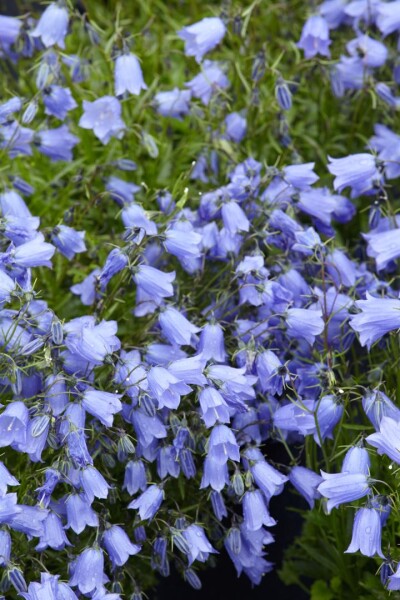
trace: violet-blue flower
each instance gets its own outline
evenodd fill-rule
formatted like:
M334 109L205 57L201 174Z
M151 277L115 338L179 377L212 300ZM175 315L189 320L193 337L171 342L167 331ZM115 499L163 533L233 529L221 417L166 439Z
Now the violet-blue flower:
M206 60L202 65L202 71L195 77L192 80L185 84L190 90L193 97L201 99L204 105L208 105L213 95L220 90L226 89L229 85L229 81L218 63L215 61Z
M84 112L79 121L79 126L85 129L92 129L95 135L103 144L107 144L113 136L120 140L123 137L126 126L121 116L122 110L120 102L114 96L104 96L92 102L84 100L83 105Z
M327 168L335 177L333 184L335 190L340 192L347 187L351 187L351 195L353 198L369 192L382 181L382 174L379 169L376 158L373 155L364 153L351 155L343 158L336 159L329 157L330 163Z
M221 19L217 17L206 17L200 21L184 28L178 32L179 37L185 41L185 54L188 56L194 56L197 62L201 62L204 55L218 45L224 37L226 31L226 27Z
M142 90L146 90L147 86L143 79L143 75L139 60L134 54L130 53L119 55L115 62L115 70L114 74L115 78L115 96L121 96L127 91L134 95L139 95Z
M176 87L172 90L163 92L159 92L154 96L154 101L157 112L164 117L171 117L180 120L186 115L187 115L190 109L189 103L191 98L191 90L180 90Z
M350 324L353 329L358 333L361 345L365 346L369 349L373 343L381 338L389 332L400 328L400 300L389 298L376 298L367 293L367 300L360 300L355 302L356 307L362 310L361 312L351 317Z
M157 485L151 485L135 500L131 502L127 508L138 509L141 520L151 520L157 512L164 498L164 490Z
M104 559L103 552L96 546L87 548L77 557L73 564L72 578L71 576L69 583L73 587L77 586L81 593L86 594L93 592L97 589L102 587L104 575Z
M86 251L86 247L84 242L85 232L83 231L77 231L70 227L61 224L53 229L51 238L52 242L60 252L70 260L74 258L75 254Z
M332 509L342 504L352 502L368 494L370 490L368 478L364 473L338 473L330 474L320 471L324 481L317 488L319 493L324 497L328 499L327 504L327 510L329 514Z
M65 50L65 37L67 33L69 18L67 9L57 3L51 3L42 14L35 28L31 34L34 37L40 37L43 43L46 48L56 45Z
M375 508L363 507L356 511L353 526L353 532L351 542L345 553L353 553L359 551L365 556L371 557L377 555L384 558L381 548L381 535L382 525L379 513Z
M43 100L45 107L45 113L56 117L61 120L64 120L68 112L77 107L77 104L73 97L69 88L64 88L57 85L53 85L43 89Z
M86 411L98 419L104 425L108 427L112 426L115 413L121 412L122 406L120 399L122 395L93 389L87 389L83 395L82 404Z
M299 48L303 49L306 59L312 58L318 54L329 57L330 55L329 47L331 43L329 36L329 30L327 21L321 16L316 15L308 18L305 24L304 24L300 40L297 45Z
M140 550L140 546L132 543L123 528L117 525L113 525L106 529L103 535L102 540L110 559L114 566L122 566L126 563L130 556L137 554Z

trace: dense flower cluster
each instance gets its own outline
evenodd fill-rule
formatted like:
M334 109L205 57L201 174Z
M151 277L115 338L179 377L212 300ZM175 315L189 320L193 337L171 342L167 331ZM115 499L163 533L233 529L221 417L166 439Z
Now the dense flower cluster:
M385 124L377 124L367 147L347 156L329 157L325 175L332 174L332 187L320 185L316 165L296 155L271 167L253 155L237 159L237 148L251 133L246 111L225 101L235 75L229 63L208 58L230 34L227 20L211 15L178 31L179 40L198 73L183 85L155 91L129 39L116 36L110 62L114 79L101 95L92 83L97 73L86 59L70 52L75 25L97 45L98 29L70 14L63 2L49 4L38 20L0 16L0 59L11 64L34 64L31 99L13 95L0 105L0 146L9 168L0 193L0 380L2 392L0 418L0 563L4 570L0 590L10 598L14 592L28 600L53 599L142 597L148 565L162 576L169 576L171 562L193 588L200 589L199 566L226 550L236 570L257 585L272 566L265 549L274 539L270 529L276 523L269 501L291 484L312 508L321 503L327 512L356 502L353 533L346 552L379 557L387 589L400 589L400 559L393 543L381 536L395 499L378 480L388 481L392 462L399 464L400 409L384 390L384 379L365 378L353 386L354 358L368 365L368 353L396 342L395 331L400 329L400 307L395 264L400 255L399 219L389 197L389 183L399 177L400 137ZM340 97L370 87L391 110L399 104L391 86L378 77L392 67L393 83L399 83L399 68L383 38L400 30L400 2L326 2L306 22L298 45L307 60L335 55L331 30L347 26L356 36L346 44L347 54L330 63L333 93ZM188 119L195 125L206 111L220 115L207 143L199 136L199 155L178 183L156 191L133 175L141 166L132 160L131 146L138 140L153 160L160 155L156 139L145 127L135 128L132 110L145 98L148 112L168 121L171 132ZM35 213L35 167L45 161L60 196L63 178L73 177L80 196L48 228ZM295 110L294 88L273 68L276 110L285 125L286 113ZM347 249L335 235L354 222L363 200L369 204L369 227ZM341 427L349 415L370 434L355 433L340 457L341 470L332 467ZM56 306L46 296L68 268L73 275ZM282 443L288 454L287 465L275 464L265 451L265 443ZM252 77L255 89L265 70L261 56L254 61ZM102 201L106 209L92 221L91 206L98 207ZM27 555L37 553L41 560L25 562ZM284 146L290 145L289 131L282 137Z

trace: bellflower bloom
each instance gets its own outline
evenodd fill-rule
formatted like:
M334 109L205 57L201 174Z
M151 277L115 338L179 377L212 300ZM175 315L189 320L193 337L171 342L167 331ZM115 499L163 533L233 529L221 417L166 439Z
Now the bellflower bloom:
M138 59L133 53L127 53L116 58L115 65L115 96L121 96L127 91L134 95L139 95L142 90L146 90L147 86L144 81L141 67Z
M79 232L72 228L64 225L59 225L53 229L51 240L61 254L70 260L74 259L75 254L86 251L86 247L84 242L85 232L83 231Z
M383 66L386 61L388 53L386 46L382 43L369 37L368 35L361 35L347 43L346 47L350 55L356 57L360 57L364 66L374 68Z
M210 387L206 387L199 393L199 400L201 408L202 418L207 428L214 426L216 422L225 423L230 423L230 416L228 407L222 395L214 388Z
M204 105L208 105L213 94L219 90L229 88L229 81L217 62L206 60L202 65L202 71L195 77L185 85L190 89L193 97L201 99Z
M366 415L376 430L380 430L380 424L383 417L389 417L394 420L400 422L400 410L388 397L383 391L375 390L371 392L368 392L363 396L362 401L363 408Z
M103 144L107 144L113 136L120 140L123 137L126 126L121 117L122 108L120 102L115 98L111 96L104 96L92 102L83 100L83 106L84 112L79 122L79 126L85 129L92 129L95 135Z
M40 537L40 541L35 549L41 552L49 547L55 550L60 550L64 549L66 545L71 545L65 533L63 525L59 516L55 512L50 512L43 522L44 533Z
M176 309L170 306L163 310L161 310L159 317L159 322L163 335L165 336L169 343L179 345L190 345L194 335L200 331L200 328L194 325Z
M229 233L233 235L240 231L248 232L250 227L250 223L246 215L243 210L236 201L231 201L223 204L221 210L221 214L224 226Z
M38 233L32 240L20 245L16 248L11 250L10 255L10 260L11 264L27 268L32 267L45 266L50 267L52 266L51 259L55 251L55 246L45 242L43 234Z
M250 469L252 475L255 482L262 492L268 503L272 496L278 495L283 491L284 485L288 480L288 477L282 474L276 469L270 465L267 461L256 459L256 461ZM247 458L252 459L247 451Z
M345 553L353 553L359 551L365 556L371 557L377 554L380 558L385 558L381 549L381 535L382 525L379 513L375 508L364 507L357 510L354 520L352 539L350 544Z
M400 1L399 0L388 3L378 3L377 13L376 24L379 29L383 34L385 36L397 31L400 29Z
M108 427L112 427L114 415L122 410L122 405L120 401L122 395L93 389L89 389L84 392L82 403L85 410L98 419L104 425Z
M158 408L162 408L165 406L171 409L176 409L180 403L180 397L191 392L191 388L169 372L168 370L162 367L152 367L148 374L148 382L150 390L154 395L158 402Z
M311 162L309 163L291 165L284 167L283 172L283 176L285 181L291 185L299 190L308 190L311 185L316 182L319 178L314 171L315 163Z
M351 187L351 197L354 198L371 191L374 187L382 181L382 174L378 168L377 161L373 155L364 153L351 155L343 158L336 159L329 157L330 163L327 168L335 177L333 184L335 190L340 192L347 187Z
M95 302L96 298L96 285L101 272L100 269L94 269L81 283L73 285L70 289L73 294L80 296L82 304L89 306Z
M78 106L72 95L70 89L55 85L47 87L43 89L43 100L45 107L45 113L48 115L52 115L61 120L64 120L68 112Z
M138 509L141 520L150 520L154 517L158 510L164 498L164 491L157 485L152 485L135 500L131 502L127 508Z
M111 527L105 530L102 540L110 559L114 566L122 566L126 563L130 556L137 554L140 550L140 546L132 543L123 528L113 524Z
M140 265L135 273L133 278L138 288L140 288L154 300L154 298L159 299L172 296L174 293L172 283L175 279L175 272L165 273L153 267L145 265Z
M399 436L400 434L400 422L396 421L388 416L383 416L380 423L380 432L369 435L365 440L373 447L377 448L378 454L386 454L390 459L399 464L400 464Z
M351 317L350 322L351 327L358 333L361 345L370 349L371 345L389 332L400 328L400 300L388 298L376 298L367 293L367 299L356 301L355 304L357 308L361 309L361 312Z
M286 322L287 330L286 332L289 338L303 339L313 346L316 337L324 331L324 323L321 310L314 310L299 308L292 308L287 310Z
M314 509L315 500L321 497L321 495L317 489L319 485L323 480L321 476L307 468L299 466L294 466L291 470L288 476L289 480L299 493L303 495L310 507L310 509Z
M102 499L107 498L109 489L110 487L99 471L94 467L90 465L80 471L79 478L80 483L90 504L92 504L95 497Z
M226 462L219 463L212 457L207 456L204 462L203 476L201 482L200 489L203 489L209 486L211 486L213 490L220 492L225 486L229 484L229 476L227 464Z
M362 473L341 473L329 474L321 471L322 476L324 481L317 488L318 492L324 497L328 499L327 504L328 515L332 509L344 503L348 503L361 498L369 493L370 489L368 479L366 475Z
M26 439L26 433L29 420L29 415L28 410L22 401L14 401L7 405L7 406L0 416L0 447L8 446L14 443L24 443Z
M186 230L182 230L171 227L166 230L164 235L165 235L164 245L167 251L180 259L185 259L198 258L201 254L201 248L202 236L191 227Z
M39 151L53 161L71 161L73 156L72 151L79 140L77 136L73 135L69 130L68 125L63 125L55 129L41 130L35 136L35 142Z
M178 32L179 37L185 41L185 54L188 56L194 56L197 62L201 62L203 56L218 45L223 38L226 32L226 28L222 20L217 17L206 17L200 21L184 28Z
M352 446L347 452L343 461L342 467L341 471L349 473L362 473L369 476L370 468L370 461L368 452L365 448L358 446Z
M74 587L77 586L81 593L86 594L93 592L102 587L104 575L104 559L103 552L99 549L95 547L87 548L81 553L73 564L72 576L70 579L69 584Z
M376 262L376 267L378 271L386 268L390 262L400 257L400 229L387 230L389 231L379 231L373 230L367 234L363 234L363 236L368 242L367 252L368 256L375 258Z
M161 116L175 118L180 120L189 113L190 108L189 104L191 97L191 90L179 90L176 86L173 90L157 93L154 98L155 106L157 111Z
M227 137L234 142L240 143L246 134L247 128L247 122L245 118L237 112L229 113L225 118L225 129Z
M224 363L226 359L226 353L224 339L224 334L221 326L217 323L213 324L211 323L205 325L201 331L199 344L197 350L207 362L210 359L218 363Z
M128 182L119 178L115 176L112 176L108 178L106 185L107 190L110 194L111 198L115 201L121 206L132 203L134 200L135 194L139 192L142 188L134 183Z
M208 448L207 457L215 462L219 464L225 464L230 459L237 462L240 460L240 455L239 448L234 433L225 425L215 425L208 441Z
M303 28L300 40L296 45L303 50L306 58L308 59L312 58L318 54L329 57L330 55L329 47L331 43L329 36L329 30L327 21L321 16L316 15L308 18Z
M210 553L218 553L212 546L208 540L202 527L194 524L182 531L182 535L188 544L189 550L189 566L196 560L203 562L207 561Z
M8 50L11 45L14 44L18 37L23 23L23 21L14 17L0 15L0 46L6 50ZM2 111L0 106L0 115ZM1 122L2 116L0 116L0 122Z
M82 494L71 494L66 498L65 503L67 522L65 526L66 530L70 528L77 534L80 534L87 526L98 527L99 521L97 513L92 509L86 496Z
M99 281L101 289L104 290L109 282L113 276L121 271L127 266L128 262L128 258L126 254L119 248L114 248L109 254L103 267L99 275Z
M244 495L242 503L243 503L243 514L245 527L250 531L258 531L263 525L272 526L276 524L276 522L270 515L262 494L258 489L253 491L247 491Z
M41 16L37 25L31 34L34 37L40 37L42 42L46 48L56 45L65 50L65 37L67 33L69 19L67 9L55 3L51 3L45 10Z
M144 464L140 459L135 461L129 461L126 466L125 471L125 475L124 480L123 489L127 489L128 493L132 496L132 495L136 494L139 489L143 491L147 488L147 480L145 468Z

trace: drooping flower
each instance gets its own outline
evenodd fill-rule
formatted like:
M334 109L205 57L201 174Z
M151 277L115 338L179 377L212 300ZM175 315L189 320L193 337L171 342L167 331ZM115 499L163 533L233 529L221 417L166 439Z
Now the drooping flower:
M210 553L214 554L218 552L213 547L208 540L202 527L194 524L183 530L182 534L188 544L189 552L189 566L196 560L202 562L206 562Z
M191 98L191 90L180 90L176 87L172 90L163 92L159 92L155 95L154 100L156 109L159 114L165 117L171 117L180 120L187 115L190 109L189 103Z
M379 271L386 268L390 262L400 257L400 230L398 228L385 231L377 231L373 230L369 233L362 235L367 240L368 244L367 252L368 256L375 258L377 270Z
M61 120L64 120L68 112L78 106L72 95L70 89L55 85L47 87L43 89L43 100L45 107L45 113L56 117Z
M202 71L195 77L192 80L185 84L190 90L193 97L201 99L204 105L208 105L213 95L220 90L226 89L229 85L229 81L225 74L217 62L206 60L202 65Z
M70 579L69 584L74 587L77 586L80 591L84 594L90 593L102 587L104 574L104 558L103 553L98 547L92 547L90 548L86 548L77 558L73 565L72 577Z
M86 411L98 419L104 425L108 427L112 426L115 413L121 412L122 406L120 399L122 395L93 389L87 389L83 395L82 404Z
M145 265L140 265L135 273L133 278L138 287L142 289L154 301L167 297L173 296L173 288L172 283L175 279L175 272L165 273L153 267Z
M191 391L190 387L173 375L166 369L162 367L152 367L149 372L147 377L150 390L154 395L158 402L158 407L162 408L165 406L171 409L175 409L179 406L181 395L187 394Z
M388 298L376 298L367 293L366 300L360 300L355 302L356 307L362 310L361 312L351 317L350 322L351 327L358 333L361 345L370 349L371 345L389 332L400 328L400 300Z
M141 91L148 88L143 79L143 75L139 60L132 52L118 56L115 62L115 96L121 96L127 91L134 95L139 95Z
M51 3L45 10L41 16L37 25L31 34L34 37L40 37L43 43L46 48L56 45L65 50L65 37L67 33L69 18L67 9L57 3Z
M370 489L367 475L363 473L338 473L330 474L320 471L324 481L317 488L319 493L324 497L328 499L327 504L328 514L334 508L344 503L348 503L363 497L369 493Z
M194 325L179 311L171 306L168 306L165 310L161 310L159 317L159 322L163 335L165 336L169 343L179 345L190 345L194 335L200 331L200 328Z
M373 425L376 430L379 430L381 421L384 416L389 417L396 421L400 422L400 410L386 394L378 389L365 394L362 399L362 404L366 415Z
M323 480L321 476L311 470L301 466L296 466L291 469L288 477L293 486L302 494L312 510L314 508L315 500L321 497L321 495L317 489L319 485Z
M126 563L130 556L137 554L140 550L140 546L131 542L128 536L122 527L113 524L111 527L105 530L102 540L105 548L113 565L120 566L124 565Z
M379 513L375 508L363 507L356 511L354 521L352 539L350 544L345 553L353 553L359 551L364 555L370 557L377 555L384 558L381 548L381 535L382 525Z
M157 485L151 485L135 500L131 502L127 508L138 509L141 520L150 520L154 517L158 510L164 498L164 490Z
M370 435L365 439L369 444L377 448L378 454L385 454L394 461L400 465L399 434L400 436L400 422L394 420L394 419L387 416L383 416L380 422L379 432Z
M306 340L311 345L315 342L315 337L322 333L324 327L324 323L321 310L314 310L299 308L290 308L287 312L286 320L287 332L288 337Z
M226 31L226 27L221 19L217 17L206 17L200 21L184 28L178 32L179 37L185 41L185 54L188 56L194 56L197 62L201 62L204 55L218 45L224 37Z
M383 177L378 167L376 158L370 154L363 153L351 155L340 159L329 158L330 162L328 169L335 177L333 184L335 190L340 192L347 187L351 187L351 196L354 198L371 191L377 185L381 182Z
M276 522L270 515L262 494L259 490L255 490L251 491L247 491L244 495L243 500L243 513L245 526L250 531L258 531L263 525L272 526L276 524Z
M297 45L299 48L303 49L306 59L312 58L318 54L329 57L330 55L329 47L331 43L329 36L329 31L328 24L324 17L316 15L308 18L305 24L304 24L300 40Z
M70 227L61 224L53 229L52 236L52 242L60 252L70 260L74 258L75 254L86 251L86 247L84 242L85 232L83 231L77 231Z

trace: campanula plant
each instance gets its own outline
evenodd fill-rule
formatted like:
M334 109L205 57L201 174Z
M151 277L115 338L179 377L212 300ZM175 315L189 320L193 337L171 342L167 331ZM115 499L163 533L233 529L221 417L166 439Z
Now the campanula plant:
M327 0L306 10L303 2L218 4L177 6L168 14L158 1L138 2L134 18L126 6L89 0L78 5L58 0L14 16L0 14L0 55L5 89L0 105L0 442L0 596L8 598L144 598L174 569L196 591L202 587L202 569L218 565L226 553L238 574L258 586L274 567L267 553L293 500L299 507L305 527L280 568L282 579L308 589L311 598L379 598L399 587L398 516L400 305L397 185L400 153L396 117L400 76L397 62L398 2Z

